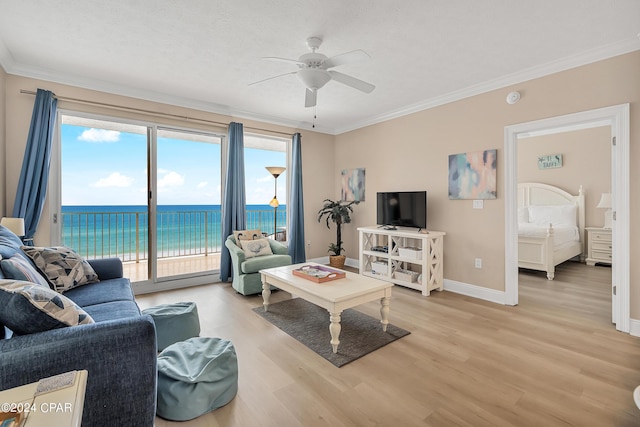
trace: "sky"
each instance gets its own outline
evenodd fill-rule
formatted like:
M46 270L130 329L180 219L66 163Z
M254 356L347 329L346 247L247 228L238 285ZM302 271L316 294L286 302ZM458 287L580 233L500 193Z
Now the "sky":
M61 132L62 144L62 205L145 205L147 188L146 127L140 127L140 133L118 131L63 124ZM212 143L181 139L159 137L157 151L157 201L158 205L221 205L221 159L219 138L211 138ZM267 205L274 194L274 179L264 166L286 166L286 153L246 148L245 159L246 200L248 205ZM278 178L278 200L285 205L287 172Z

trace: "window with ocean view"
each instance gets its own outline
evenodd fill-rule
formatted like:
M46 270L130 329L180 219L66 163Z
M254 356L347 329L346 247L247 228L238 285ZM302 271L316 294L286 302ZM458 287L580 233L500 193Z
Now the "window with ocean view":
M60 244L71 247L87 258L120 257L123 261L126 274L133 282L180 279L215 273L219 269L219 256L222 245L221 231L222 147L224 135L163 127L158 125L122 123L117 120L89 118L64 114L61 119L60 134L61 149L60 228ZM286 236L286 217L287 183L286 172L277 180L280 205L276 211L268 204L274 193L274 179L265 166L287 166L287 139L245 134L245 171L248 228L261 228L265 234Z

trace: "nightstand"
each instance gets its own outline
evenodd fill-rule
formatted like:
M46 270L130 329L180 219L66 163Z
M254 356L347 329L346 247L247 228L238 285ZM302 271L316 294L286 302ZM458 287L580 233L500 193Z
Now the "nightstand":
M612 230L594 227L587 227L585 229L587 233L587 256L586 261L587 265L593 266L597 263L612 265Z

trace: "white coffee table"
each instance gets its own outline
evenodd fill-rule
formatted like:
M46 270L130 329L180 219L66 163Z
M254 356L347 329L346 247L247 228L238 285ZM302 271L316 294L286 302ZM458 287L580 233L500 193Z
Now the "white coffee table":
M265 311L268 311L271 285L290 293L325 309L329 312L330 322L329 328L333 353L337 353L341 328L341 313L346 309L368 302L379 299L381 306L380 310L382 329L386 332L388 321L392 283L348 272L344 278L322 283L319 283L293 275L292 271L305 265L319 266L320 264L310 262L301 264L265 269L260 271L263 285L263 303Z

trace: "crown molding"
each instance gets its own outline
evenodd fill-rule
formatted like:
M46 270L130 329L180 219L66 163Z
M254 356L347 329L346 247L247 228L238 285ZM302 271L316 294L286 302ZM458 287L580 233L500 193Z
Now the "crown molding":
M623 41L603 46L578 54L527 69L485 82L439 96L367 119L353 124L352 126L336 129L336 135L355 130L439 106L527 81L621 55L635 51L640 50L640 37L634 37Z
M6 73L31 78L150 101L156 102L249 120L253 120L300 130L305 130L333 135L337 135L425 110L509 86L631 52L640 50L640 38L634 37L541 65L429 99L357 122L347 127L335 128L320 125L315 127L311 123L288 120L284 118L237 110L229 106L155 92L75 75L61 75L39 67L23 67L18 65L2 41L0 39L0 65Z

